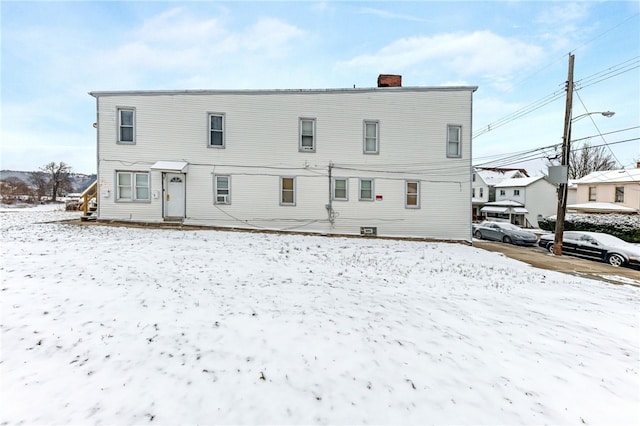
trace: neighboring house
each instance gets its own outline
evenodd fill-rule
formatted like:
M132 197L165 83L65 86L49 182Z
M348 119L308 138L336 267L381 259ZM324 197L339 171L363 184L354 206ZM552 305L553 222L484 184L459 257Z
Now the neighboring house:
M492 202L496 200L495 193L495 185L498 183L510 178L514 178L529 177L525 169L500 168L488 168L474 167L472 173L472 212L473 220L480 220L482 216L481 208L488 202Z
M596 171L575 181L577 188L576 198L575 202L568 205L567 209L574 212L583 213L640 213L640 163L636 169L630 169L603 171Z
M488 219L493 218L507 219L514 224L525 227L538 227L538 219L557 213L557 193L556 186L552 184L543 176L537 177L515 178L507 179L495 185L496 195L496 201L485 204L481 211Z
M471 223L468 213L471 207L471 137L472 97L477 87L401 87L401 76L381 75L375 88L288 90L189 90L167 91L109 91L89 93L97 100L98 220L166 222L233 228L309 232L327 234L357 234L471 241Z

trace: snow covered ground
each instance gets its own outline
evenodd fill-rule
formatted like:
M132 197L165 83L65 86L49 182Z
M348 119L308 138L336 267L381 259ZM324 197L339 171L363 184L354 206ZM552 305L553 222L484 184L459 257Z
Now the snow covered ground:
M228 232L83 226L45 222L78 217L78 212L45 211L41 208L0 212L1 246L1 299L0 424L640 424L640 287L610 284L538 269L478 248L452 244Z

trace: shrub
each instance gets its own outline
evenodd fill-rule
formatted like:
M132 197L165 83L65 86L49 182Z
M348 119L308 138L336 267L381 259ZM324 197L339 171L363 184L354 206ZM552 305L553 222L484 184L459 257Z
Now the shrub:
M640 215L636 214L629 215L625 214L615 214L566 214L564 231L585 231L607 233L632 243L640 243ZM556 217L557 216L553 215L538 221L540 228L547 231L555 231Z

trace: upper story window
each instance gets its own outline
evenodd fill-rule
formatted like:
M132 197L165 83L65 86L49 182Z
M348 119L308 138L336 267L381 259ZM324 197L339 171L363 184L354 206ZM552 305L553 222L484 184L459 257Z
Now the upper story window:
M420 193L420 182L413 180L406 180L405 183L405 208L419 208L420 206L419 202L420 196L419 191Z
M295 177L280 177L280 205L295 205Z
M594 186L590 187L589 188L589 201L596 201L597 192L596 189L598 189Z
M505 196L506 195L506 191L503 189L502 188L499 192L500 197L501 196Z
M364 154L375 154L379 153L379 121L364 121Z
M520 196L520 190L518 189L514 189L514 196Z
M311 118L300 118L299 123L299 150L306 152L315 152L316 148L316 120Z
M475 198L476 194L475 196L476 193L475 188L472 188L472 198Z
M224 127L224 114L213 113L209 115L209 146L212 147L225 148Z
M135 144L135 108L117 108L118 116L118 143Z
M361 178L359 181L359 200L364 201L374 201L374 183L373 179Z
M472 176L472 182L475 182L476 180L476 173L473 173Z
M150 201L149 178L149 172L117 172L117 182L116 201Z
M447 157L456 158L461 156L461 136L462 126L454 125L447 125Z
M348 200L348 179L344 178L333 178L333 199L336 200L344 200L344 201Z
M483 197L483 187L480 187L479 190L479 197Z
M214 204L231 204L230 181L230 176L215 175L214 178L214 187L215 199Z
M615 202L624 202L624 187L616 187L615 190Z

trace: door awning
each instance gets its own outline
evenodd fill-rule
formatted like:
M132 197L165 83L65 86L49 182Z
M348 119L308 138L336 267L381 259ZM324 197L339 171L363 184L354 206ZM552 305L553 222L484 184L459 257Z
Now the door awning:
M151 170L155 170L167 172L186 173L188 168L188 163L183 161L158 161L151 166Z
M529 213L527 209L525 208L520 207L517 207L513 208L513 210L514 213L524 214Z
M483 206L480 211L482 212L489 213L506 213L509 209L505 207Z

